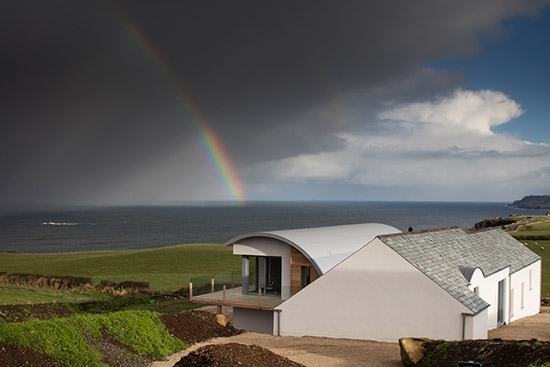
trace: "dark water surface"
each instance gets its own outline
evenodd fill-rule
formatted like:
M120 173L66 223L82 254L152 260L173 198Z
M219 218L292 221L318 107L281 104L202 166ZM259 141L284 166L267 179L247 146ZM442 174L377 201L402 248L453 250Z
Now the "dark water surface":
M514 214L545 214L545 210L522 210L508 206L504 203L385 202L254 202L245 206L215 205L200 206L94 207L6 214L0 216L0 251L12 251L24 253L45 253L100 250L141 249L188 243L222 243L237 235L248 232L372 222L389 224L405 231L411 225L415 230L441 227L456 226L467 228L484 218Z

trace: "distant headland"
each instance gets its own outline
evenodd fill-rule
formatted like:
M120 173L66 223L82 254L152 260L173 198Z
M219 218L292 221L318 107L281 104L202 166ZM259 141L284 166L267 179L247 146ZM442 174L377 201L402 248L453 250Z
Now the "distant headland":
M550 195L529 195L531 196L526 196L520 200L517 200L512 203L512 207L513 206L524 209L550 209Z

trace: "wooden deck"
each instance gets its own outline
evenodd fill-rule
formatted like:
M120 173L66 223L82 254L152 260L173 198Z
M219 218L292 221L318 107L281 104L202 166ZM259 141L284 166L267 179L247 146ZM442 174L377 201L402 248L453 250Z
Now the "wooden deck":
M202 304L219 305L264 310L271 310L275 307L283 302L281 298L269 296L247 295L243 295L240 287L237 288L227 289L224 297L224 291L220 291L192 297L190 302Z

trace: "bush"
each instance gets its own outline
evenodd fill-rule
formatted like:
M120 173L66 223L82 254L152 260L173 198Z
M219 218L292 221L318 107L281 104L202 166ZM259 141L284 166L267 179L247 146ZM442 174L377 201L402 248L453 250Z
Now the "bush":
M145 304L151 301L150 297L146 296L130 296L126 297L122 297L105 300L72 304L68 305L76 312L80 312L101 313L117 311L127 306Z
M7 274L0 274L0 280L1 282L18 286L33 287L59 289L76 289L88 287L92 287L92 280L90 277L72 276L62 276L52 275L48 276L40 274L20 273L15 273Z
M150 285L149 282L126 281L125 281L122 282L118 284L118 289L134 289L138 290L145 289L149 289Z
M539 241L550 240L550 236L548 235L520 235L512 234L515 239L519 241Z
M478 230L488 228L499 227L504 226L510 224L516 223L516 220L508 218L491 218L489 219L485 219L475 224L473 228L474 230Z

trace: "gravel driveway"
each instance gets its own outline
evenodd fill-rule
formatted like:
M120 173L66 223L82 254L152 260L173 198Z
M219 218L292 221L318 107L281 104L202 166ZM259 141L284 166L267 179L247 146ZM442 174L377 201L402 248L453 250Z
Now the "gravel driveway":
M523 318L515 321L507 325L502 326L501 328L495 329L489 331L489 338L497 338L515 340L529 340L534 338L543 341L550 341L550 307L546 306L547 307L541 307L541 311L539 314Z
M156 362L151 367L172 367L183 356L205 345L235 342L250 345L258 345L306 366L316 367L320 366L329 367L359 366L364 367L401 367L400 350L397 343L387 343L361 340L315 337L277 337L265 334L247 332L236 336L224 338L217 338L204 343L195 344L189 349L173 355L170 361ZM550 307L541 307L541 313L515 321L498 329L489 331L489 338L496 338L522 340L528 340L534 338L543 341L550 341Z
M247 332L233 337L217 338L208 342L195 344L190 348L177 354L168 362L155 362L151 367L170 367L182 357L195 350L205 345L212 344L220 344L233 342L248 345L257 345L309 367L342 367L346 366L377 367L401 367L399 347L397 343L386 343L360 340L314 337L277 337L271 335Z

